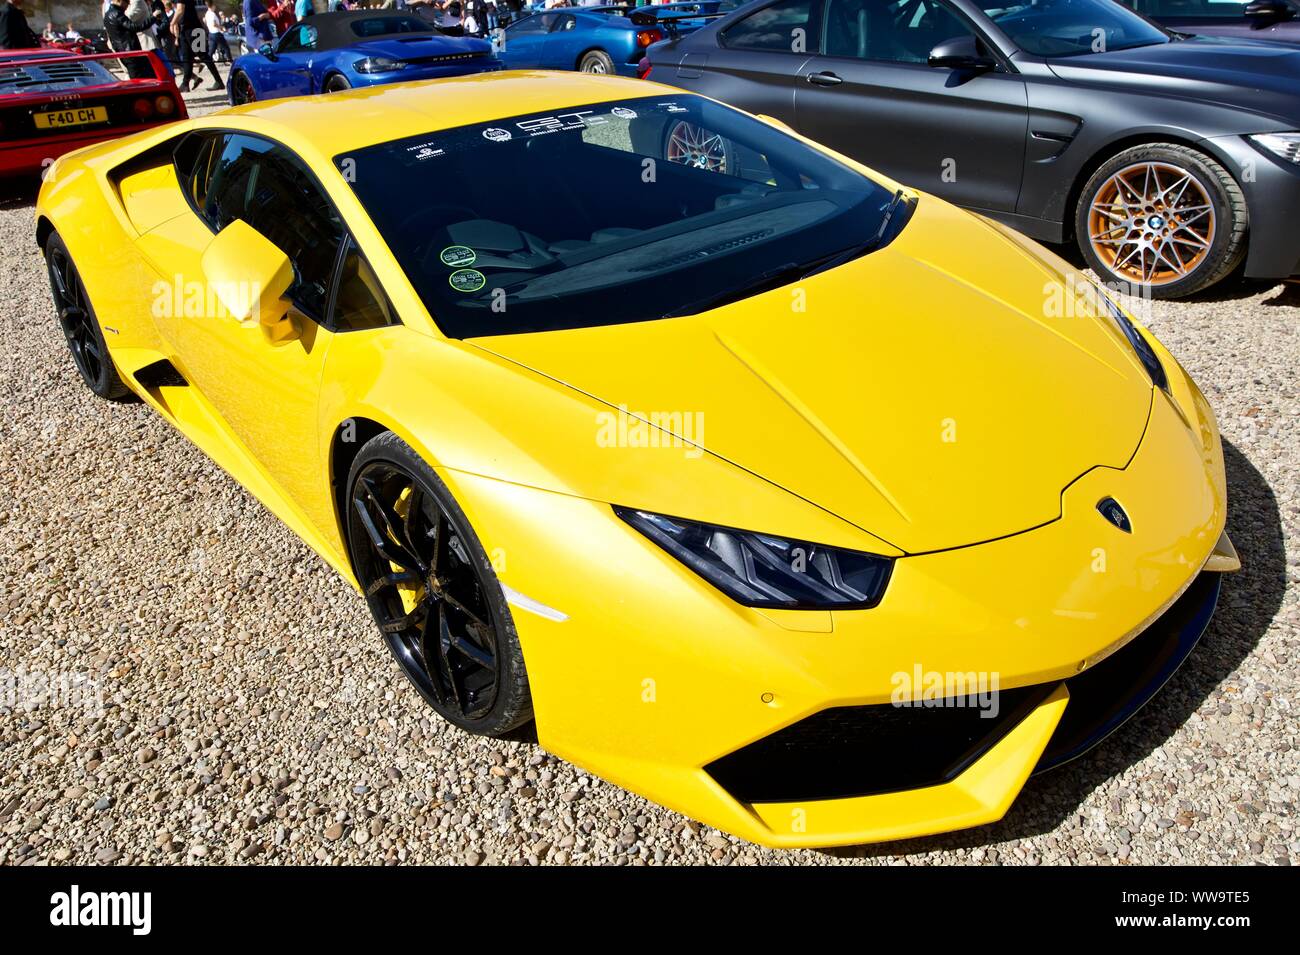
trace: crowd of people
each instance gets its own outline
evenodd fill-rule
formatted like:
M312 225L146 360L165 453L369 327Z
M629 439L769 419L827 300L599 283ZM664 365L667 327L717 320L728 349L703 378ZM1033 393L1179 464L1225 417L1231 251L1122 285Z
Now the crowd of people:
M201 18L198 12L199 0L103 0L103 27L107 42L112 51L155 50L181 75L180 86L183 92L199 86L198 69L206 66L213 78L209 91L225 88L216 63L233 61L234 55L228 37L241 37L250 51L273 42L301 19L319 12L364 9L422 9L426 16L439 25L459 24L467 36L486 37L525 12L524 0L308 0L242 0L241 10L218 11L215 1L207 4ZM29 27L18 0L0 0L0 49L38 47L41 40ZM46 40L81 38L71 22L64 31L57 31L51 22L42 34ZM600 5L607 0L545 0L545 8ZM127 71L134 76L151 74L147 64L126 60Z

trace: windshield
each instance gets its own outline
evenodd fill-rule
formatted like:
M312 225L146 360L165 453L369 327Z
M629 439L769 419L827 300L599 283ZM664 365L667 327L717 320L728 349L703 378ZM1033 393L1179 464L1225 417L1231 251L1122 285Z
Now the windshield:
M1169 35L1137 14L1112 0L1031 0L995 3L985 0L980 4L986 13L1020 49L1033 55L1052 57L1107 52L1169 42Z
M757 289L756 280L792 272L877 237L893 195L882 186L773 127L727 107L683 93L496 120L395 141L336 157L336 162L444 334L459 338L636 322L681 314L730 290Z
M424 33L433 31L432 24L415 16L390 16L371 19L360 19L353 21L350 25L352 32L361 38L370 38L401 33Z

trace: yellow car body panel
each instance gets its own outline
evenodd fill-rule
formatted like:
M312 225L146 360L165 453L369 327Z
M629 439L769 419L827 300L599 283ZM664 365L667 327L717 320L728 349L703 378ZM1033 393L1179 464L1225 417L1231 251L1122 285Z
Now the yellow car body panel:
M1148 334L1170 377L1167 394L1153 385L1116 323L1088 302L1068 265L1016 234L921 194L911 223L890 246L827 273L696 316L647 323L460 341L444 338L332 160L352 149L444 127L622 98L683 94L654 84L572 74L501 73L246 106L66 155L55 164L37 201L41 230L57 229L77 264L124 382L268 506L354 586L331 465L341 430L358 421L394 432L435 468L468 516L510 597L530 682L540 743L550 751L667 806L761 844L783 846L847 844L912 836L997 820L1016 796L1070 704L1065 680L1116 653L1173 603L1213 558L1225 567L1226 485L1217 429L1208 403L1171 356ZM402 324L340 335L304 322L290 341L270 342L256 325L184 318L183 284L198 279L211 232L188 209L168 168L131 172L129 162L190 128L238 128L280 140L313 168L386 290ZM1048 686L1034 710L956 777L937 786L842 799L743 804L704 770L711 762L827 708L891 703L895 675L919 664L934 672L996 672L1002 687ZM736 604L612 513L614 504L897 558L883 601L870 611L761 611ZM708 431L674 446L605 448L595 436L619 408L703 411ZM1129 535L1098 518L1097 501L1113 494L1134 516ZM192 386L150 385L136 375L165 358Z

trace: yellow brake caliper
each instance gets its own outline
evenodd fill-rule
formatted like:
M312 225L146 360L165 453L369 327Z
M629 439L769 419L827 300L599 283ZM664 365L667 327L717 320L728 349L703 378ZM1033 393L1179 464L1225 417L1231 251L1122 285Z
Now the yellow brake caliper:
M419 603L424 594L424 588L423 581L418 581L398 584L397 588L403 607L403 611L408 614L412 612ZM394 505L394 511L402 521L406 520L410 504L409 500L412 488L408 487L402 491ZM404 569L395 564L390 564L391 570L395 573L399 573ZM393 543L405 547L404 543L394 539ZM416 572L415 568L405 568L412 573Z

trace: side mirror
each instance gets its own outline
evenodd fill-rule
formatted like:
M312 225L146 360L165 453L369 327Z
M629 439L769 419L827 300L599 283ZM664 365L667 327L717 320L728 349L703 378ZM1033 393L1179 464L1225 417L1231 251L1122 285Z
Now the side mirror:
M208 296L215 299L237 321L243 324L260 326L272 341L283 341L293 337L293 323L286 317L291 304L285 295L295 280L292 264L284 252L242 220L235 220L220 231L211 241L201 256L201 267L207 286Z
M946 40L936 45L929 53L928 62L929 67L963 71L985 72L996 68L996 61L990 57L975 37L967 35Z
M276 59L274 48L271 43L262 43L257 49L258 53L272 60Z
M1256 26L1262 26L1290 18L1291 10L1287 5L1276 0L1255 0L1244 8L1243 15Z

